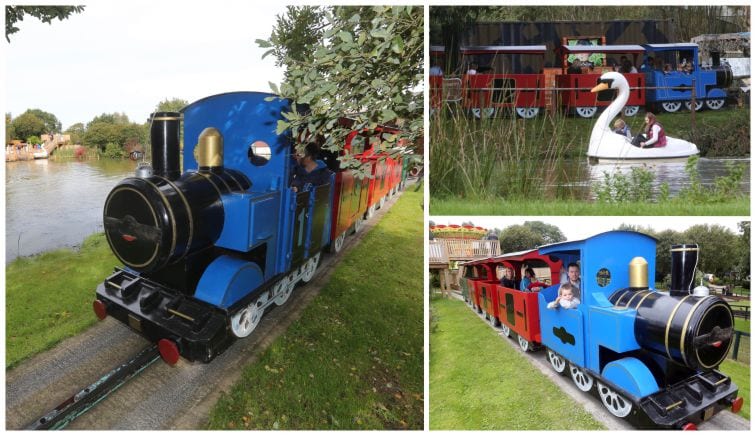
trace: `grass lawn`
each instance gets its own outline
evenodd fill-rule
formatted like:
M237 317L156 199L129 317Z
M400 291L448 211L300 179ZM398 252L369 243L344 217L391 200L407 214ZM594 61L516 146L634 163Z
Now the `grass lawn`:
M535 430L604 429L602 425L572 400L522 356L507 344L460 301L452 299L433 299L431 307L434 319L430 337L430 430Z
M6 267L6 368L11 368L28 357L50 348L62 340L75 335L97 322L91 304L94 299L96 286L110 274L118 263L108 247L104 234L100 233L87 237L79 251L66 249L53 251L32 257L16 259Z
M259 361L245 368L242 378L229 393L225 393L211 413L208 429L423 429L423 235L422 193L409 189L360 243L344 258L320 293L303 312L301 317L263 353Z
M607 205L609 204L576 200L512 200L500 198L491 200L470 198L433 198L430 203L430 215L437 215L585 215L589 216L608 215L637 216L746 216L750 215L749 199L745 198L723 203L699 203L693 204L674 200L663 203L643 203L631 202Z
M730 359L726 359L720 366L720 371L732 378L732 379L739 388L739 393L738 395L744 398L744 406L739 414L750 421L750 368L748 364L734 361Z

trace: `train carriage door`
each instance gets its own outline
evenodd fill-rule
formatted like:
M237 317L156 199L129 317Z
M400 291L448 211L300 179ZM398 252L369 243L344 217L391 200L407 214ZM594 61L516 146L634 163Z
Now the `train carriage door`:
M311 228L309 250L308 256L312 256L321 250L324 244L324 236L329 230L329 225L328 218L330 214L331 194L331 187L333 183L329 184L321 185L314 189L314 202L311 217Z
M308 225L309 223L308 210L310 195L310 191L305 191L296 193L296 205L294 221L294 228L292 246L292 255L291 264L292 268L298 266L304 259L307 241L306 238L309 230Z

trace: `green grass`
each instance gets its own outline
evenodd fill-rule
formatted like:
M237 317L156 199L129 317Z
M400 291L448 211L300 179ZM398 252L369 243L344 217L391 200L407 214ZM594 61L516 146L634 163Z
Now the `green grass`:
M499 198L494 199L458 198L433 198L430 204L430 215L437 215L616 215L639 216L746 216L750 215L750 204L748 198L743 198L723 203L699 203L695 204L672 200L664 203L638 203L632 202L607 205L601 203L567 199L559 200L515 200Z
M749 365L728 359L726 359L720 366L719 370L732 378L732 379L739 388L739 393L738 395L744 398L744 404L740 414L746 419L750 420L750 369Z
M94 298L96 286L113 271L113 266L117 264L102 233L87 237L79 251L67 250L58 250L27 258L16 259L6 267L6 368L11 368L33 355L50 348L66 338L76 335L96 322L91 304Z
M224 394L210 415L208 429L423 429L423 216L421 207L422 193L408 189L374 229L344 258L320 293L283 335L276 339L257 361L244 369L242 378L229 392Z
M445 299L433 299L431 304L434 321L430 338L430 429L435 430L489 430L604 429L602 425L580 407L545 376L480 320L460 301Z

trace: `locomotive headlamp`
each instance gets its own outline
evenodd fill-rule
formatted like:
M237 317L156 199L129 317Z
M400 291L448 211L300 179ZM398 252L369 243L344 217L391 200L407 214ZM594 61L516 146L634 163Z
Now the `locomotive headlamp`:
M648 262L642 257L634 257L629 264L629 287L637 289L648 289Z
M208 127L201 132L198 139L197 152L197 159L199 169L203 170L219 168L223 168L223 136L216 128Z

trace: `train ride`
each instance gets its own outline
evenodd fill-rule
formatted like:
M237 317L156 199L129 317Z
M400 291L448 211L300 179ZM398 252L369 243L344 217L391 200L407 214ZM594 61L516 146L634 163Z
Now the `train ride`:
M569 376L579 390L598 397L609 412L639 428L693 429L725 408L738 413L743 405L737 385L717 368L728 355L734 336L734 322L732 310L725 300L693 285L699 247L692 243L671 246L672 268L672 284L669 292L653 289L656 260L656 240L648 235L626 231L609 231L578 241L569 241L543 246L537 249L468 262L464 266L463 292L469 304L495 326L501 325L506 336L516 336L523 351L545 348L547 361L557 373ZM580 303L573 309L549 309L548 304L556 299L565 265L578 264L582 273L577 292ZM536 293L503 287L497 277L505 267L514 268L516 280L521 279L524 264L534 268L545 287Z
M534 118L549 105L558 105L569 113L586 118L593 118L600 108L610 104L590 92L602 73L620 68L619 56L627 56L635 72L623 72L631 88L630 97L622 112L626 116L635 116L641 107L654 111L678 112L683 106L689 110L719 110L726 104L726 90L733 82L733 74L728 64L722 64L704 67L699 64L698 45L692 43L617 45L559 45L556 50L558 68L545 67L546 45L516 46L473 46L460 48L462 72L459 76L434 76L430 78L431 112L435 112L448 102L459 103L463 111L477 118L488 118L513 110L520 118ZM589 57L594 60L582 60L577 71L572 63L576 57ZM440 59L443 46L434 46L436 50L434 57ZM475 63L478 69L470 68Z
M162 359L173 365L182 357L190 361L210 362L237 339L250 336L268 308L285 304L299 282L308 282L314 277L323 250L340 251L347 233L359 230L362 221L402 186L401 177L407 173L402 152L389 155L376 147L383 133L397 130L380 127L372 131L351 131L342 153L350 153L368 167L373 178L356 178L352 170L340 170L337 153L322 156L333 172L326 183L315 186L309 183L298 189L290 187L295 142L289 133L275 134L277 122L290 110L290 102L261 92L233 92L206 97L186 106L181 112L159 112L152 115L150 132L152 164L138 167L135 176L120 181L109 193L102 211L106 238L117 259L123 264L97 287L93 308L99 320L112 316L157 345ZM180 167L180 135L183 126L183 173Z

